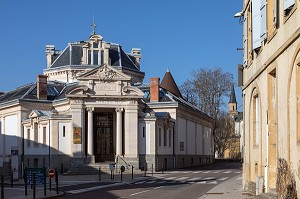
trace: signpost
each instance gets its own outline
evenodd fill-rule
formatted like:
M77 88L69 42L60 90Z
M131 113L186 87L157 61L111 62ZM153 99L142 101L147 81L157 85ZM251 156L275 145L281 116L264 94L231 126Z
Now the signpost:
M53 180L51 180L55 175L55 170L51 169L48 170L49 184L49 189L51 192L52 186L52 182L51 181Z
M27 184L35 186L37 184L44 184L44 196L46 196L46 168L44 167L42 168L25 168L24 176L25 184L25 195L27 195Z

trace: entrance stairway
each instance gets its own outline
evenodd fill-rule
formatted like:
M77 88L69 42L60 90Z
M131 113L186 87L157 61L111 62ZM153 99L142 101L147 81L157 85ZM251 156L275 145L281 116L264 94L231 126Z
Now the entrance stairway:
M120 173L120 168L122 165L125 166L125 171L123 172L124 174L133 172L132 171L132 166L128 164L120 157L117 158L117 163L110 161L97 163L93 163L77 166L79 167L73 167L68 171L62 174L65 175L92 175L99 174L99 168L101 171L101 173L105 173L110 174L111 172L110 168L110 164L115 164L115 173ZM138 170L138 168L133 168L134 170Z

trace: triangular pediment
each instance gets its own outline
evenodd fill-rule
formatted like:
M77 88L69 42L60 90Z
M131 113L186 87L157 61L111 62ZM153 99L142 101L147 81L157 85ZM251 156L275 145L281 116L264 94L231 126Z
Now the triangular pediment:
M104 82L116 81L120 81L120 80L124 81L128 81L131 80L131 77L125 74L120 71L113 68L105 64L102 65L83 74L78 77L78 80L96 80Z

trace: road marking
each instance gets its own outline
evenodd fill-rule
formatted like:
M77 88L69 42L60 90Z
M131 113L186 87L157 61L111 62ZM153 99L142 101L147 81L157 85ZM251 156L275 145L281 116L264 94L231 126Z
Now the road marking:
M177 178L176 181L181 181L182 182L189 178L190 177L179 177L181 178Z
M242 172L240 171L236 171L238 172L233 172L238 174Z
M222 173L226 173L227 174L233 172L231 171L227 171Z
M150 184L151 184L157 181L148 181L145 183Z
M195 171L197 172L192 172L195 174L202 172L200 171Z
M192 171L183 171L185 172L181 172L184 174L190 173Z
M131 194L130 196L132 196L136 195L150 191L151 190L147 190L143 191Z
M243 178L244 177L240 177L235 180L242 180Z
M202 180L211 180L215 178L216 177L207 177Z
M223 177L218 179L218 180L224 181L225 180L229 178L230 177Z
M159 183L159 184L167 182L165 181L161 181L157 183Z
M216 174L220 172L221 171L216 171L212 172L212 173Z
M212 182L208 182L207 184L217 184L217 181L210 181Z
M177 178L175 177L167 177L169 178L165 178L165 180L169 180Z
M146 182L147 181L142 181L134 183L135 184L142 184Z
M207 174L208 173L213 172L211 171L204 171L203 173Z
M154 188L155 189L159 189L164 187L165 186L161 186Z
M206 181L199 181L201 182L197 182L196 184L206 184Z

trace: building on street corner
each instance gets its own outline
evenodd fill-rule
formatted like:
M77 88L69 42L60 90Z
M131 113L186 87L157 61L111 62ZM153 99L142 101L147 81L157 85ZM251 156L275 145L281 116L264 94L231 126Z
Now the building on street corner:
M243 67L240 68L242 77L243 104L244 138L243 189L258 194L262 192L276 192L279 196L286 193L287 190L300 195L300 146L300 97L299 99L300 90L300 4L299 0L286 0L282 1L274 0L243 0L243 11L239 13L235 16L240 16L243 23Z
M213 162L214 145L212 131L214 120L184 99L183 98L169 70L165 73L162 82L159 77L150 78L150 85L144 82L145 73L141 71L141 49L134 47L130 53L126 53L121 45L104 41L102 35L96 34L94 28L89 40L70 43L62 50L57 50L54 45L46 45L46 52L47 67L42 75L38 75L36 82L25 85L5 93L1 93L0 100L0 172L7 174L12 168L14 172L14 178L20 178L25 167L38 167L57 168L63 172L79 169L84 166L115 162L131 165L140 169L149 168L153 166L155 170L168 170L206 164Z

